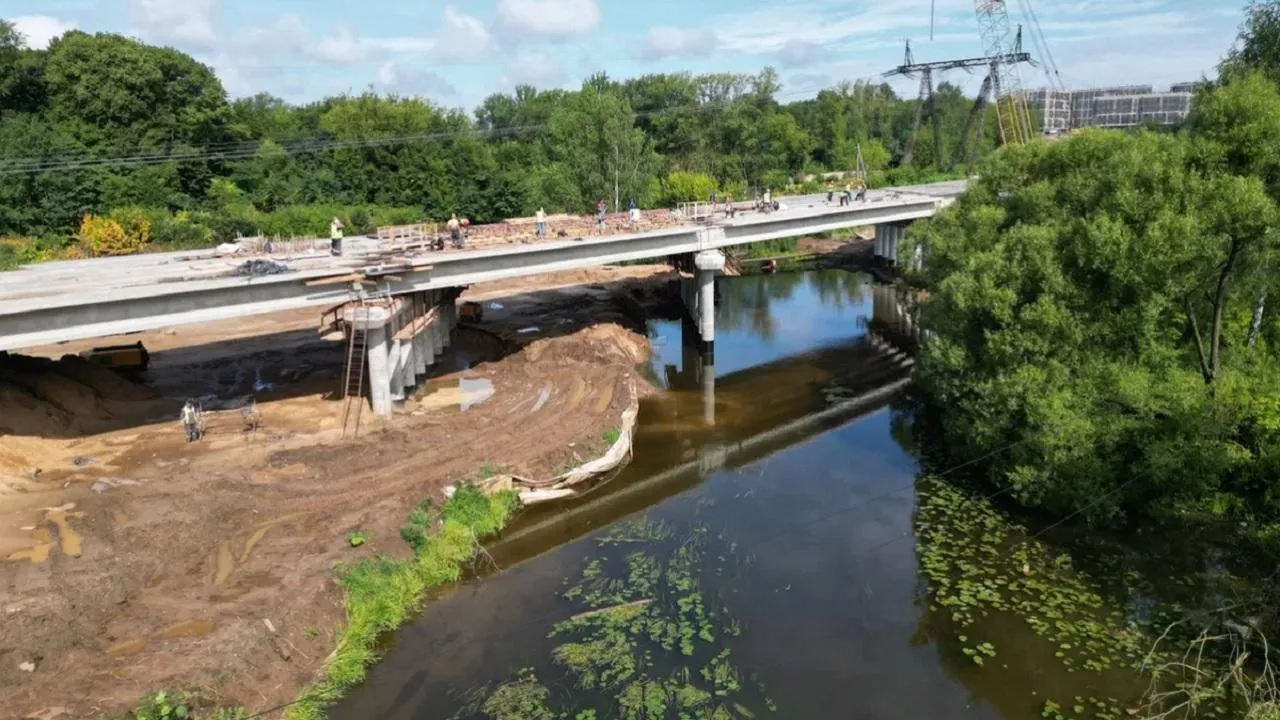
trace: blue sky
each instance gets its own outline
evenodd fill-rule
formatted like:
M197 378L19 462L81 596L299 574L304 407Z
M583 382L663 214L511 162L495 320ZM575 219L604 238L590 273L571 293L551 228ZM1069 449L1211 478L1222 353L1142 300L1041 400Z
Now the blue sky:
M296 103L367 88L426 97L445 105L471 108L485 96L526 82L542 87L576 87L586 75L602 70L617 78L662 71L754 71L771 64L783 74L782 101L806 96L840 81L874 77L901 62L903 41L911 37L918 61L982 55L972 0L937 0L934 40L929 39L930 0L450 0L0 0L0 16L15 21L34 47L67 29L116 32L187 51L216 70L233 97L266 91ZM1234 38L1243 15L1241 0L1030 0L1064 81L1073 88L1120 84L1152 84L1158 88L1210 74ZM981 79L958 72L945 77L973 92ZM1029 0L1007 0L1014 23L1022 22ZM1024 69L1024 86L1045 84L1041 70ZM913 82L898 80L894 86L906 96L916 93Z

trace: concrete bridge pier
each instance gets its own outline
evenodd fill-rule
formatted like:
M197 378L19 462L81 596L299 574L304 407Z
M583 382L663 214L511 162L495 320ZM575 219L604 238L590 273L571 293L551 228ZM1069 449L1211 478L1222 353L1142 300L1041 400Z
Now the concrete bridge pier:
M692 283L686 282L682 283L682 294L687 310L696 327L701 342L706 352L713 352L715 333L715 278L717 273L723 270L726 260L723 252L716 250L698 252L693 258L695 277Z
M400 360L401 380L406 396L417 384L415 346L416 333L414 331L414 325L418 318L417 308L412 295L405 297L403 306L401 310L401 317L405 330L401 338L401 355Z
M342 318L352 330L365 331L365 373L368 383L371 407L377 416L390 416L392 407L392 381L395 367L399 364L400 351L393 341L391 330L393 310L389 305L360 305L352 303L342 309Z
M371 407L376 416L385 417L391 415L392 401L390 390L390 367L388 363L389 350L387 323L366 328L366 365Z
M416 377L425 378L428 374L428 367L434 364L434 354L428 338L428 334L425 329L415 335L413 339L414 365L414 372ZM419 317L424 316L429 309L426 292L413 294L412 301L415 313Z
M389 323L388 332L396 332L390 338L387 346L388 384L390 396L393 402L402 402L405 398L404 376L402 362L401 340L398 333L399 319L399 312L392 311L398 321Z
M905 232L907 225L902 223L883 223L875 226L874 256L878 259L884 260L891 264L897 264L899 243Z

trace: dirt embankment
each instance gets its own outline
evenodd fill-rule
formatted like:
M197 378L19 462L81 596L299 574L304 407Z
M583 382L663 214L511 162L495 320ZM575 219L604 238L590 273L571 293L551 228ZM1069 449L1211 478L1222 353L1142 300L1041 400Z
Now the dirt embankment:
M664 297L653 267L603 269L590 276L552 277L471 290L485 302L485 319L478 327L462 327L431 378L391 421L377 422L365 411L361 437L341 442L336 399L346 350L340 342L318 337L314 313L298 313L137 336L152 352L152 368L136 383L81 361L7 357L0 364L0 717L88 717L125 708L150 690L201 687L221 701L257 711L290 700L323 663L344 614L332 567L372 553L405 553L397 531L412 506L486 467L540 477L592 457L629 401L630 386L648 389L635 370L648 354L641 309ZM175 415L185 397L203 397L211 408L206 439L187 445ZM239 407L255 397L263 426L247 431ZM356 550L346 536L359 529L372 539ZM70 345L45 351L56 355L83 349Z

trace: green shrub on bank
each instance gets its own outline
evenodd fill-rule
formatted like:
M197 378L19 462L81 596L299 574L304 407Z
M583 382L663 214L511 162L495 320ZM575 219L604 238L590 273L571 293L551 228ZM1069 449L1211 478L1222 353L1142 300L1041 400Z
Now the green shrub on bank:
M407 619L421 610L423 596L427 590L459 579L465 566L477 553L480 538L498 532L520 504L514 492L503 492L488 497L473 486L464 485L441 507L438 531L414 543L415 554L412 560L396 560L381 556L369 558L349 568L338 570L338 578L347 594L346 606L347 622L321 680L302 693L297 702L287 710L285 717L291 720L311 720L327 717L327 707L340 698L346 690L364 679L367 667L378 658L375 641L381 633L396 629ZM411 521L410 525L421 526L429 516L421 506L420 522Z
M148 229L147 241L140 247L140 252L159 252L208 248L243 237L262 235L283 237L328 237L331 219L336 216L343 221L346 235L372 234L379 226L412 224L428 221L421 208L411 207L322 204L288 206L269 212L262 212L247 204L234 204L220 210L197 210L172 212L166 208L129 206L114 209L104 217L136 227L144 220ZM27 264L80 257L78 245L68 237L0 237L0 270L13 269Z

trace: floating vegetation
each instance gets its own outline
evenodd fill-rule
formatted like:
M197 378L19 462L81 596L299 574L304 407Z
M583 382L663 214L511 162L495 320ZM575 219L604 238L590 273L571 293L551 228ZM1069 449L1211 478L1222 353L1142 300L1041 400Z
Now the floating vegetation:
M1153 650L1158 628L1169 612L1148 612L1141 622L1105 597L1099 583L1074 567L1071 557L1036 539L985 500L937 478L921 480L915 520L920 568L928 583L929 610L945 619L964 656L983 668L999 654L996 646L982 637L985 618L1000 612L1020 619L1045 642L1054 659L1069 673L1129 673L1134 689L1148 681L1178 688L1185 680L1175 677L1161 677L1154 669L1169 660ZM1078 697L1041 700L1041 717L1057 720L1077 718L1112 720L1141 714L1137 698ZM1222 707L1206 701L1190 716L1217 717L1223 712ZM1135 574L1126 572L1124 580L1130 592L1151 585ZM1149 706L1144 709L1158 715L1162 708Z
M558 709L551 692L529 669L488 693L483 690L455 718L482 716L497 720L528 718L556 720L584 720L612 716L625 720L746 720L775 710L773 701L764 695L763 688L744 683L741 671L732 663L732 651L715 643L742 634L741 623L704 597L699 585L702 573L713 573L731 552L703 529L695 529L679 539L668 525L642 518L617 524L596 541L601 550L617 548L626 552L591 559L584 567L579 581L563 593L563 598L581 607L583 611L553 625L548 636L561 641L552 651L552 660L579 690L562 703L575 706Z
M1046 544L1028 539L1025 529L1011 522L983 498L975 498L952 485L938 480L923 480L916 517L921 569L929 582L931 609L944 611L959 630L970 628L981 618L997 611L1014 613L1057 649L1056 654L1064 666L1101 672L1116 667L1140 668L1149 645L1141 628L1118 609L1108 609L1097 587L1088 578L1073 570L1069 555L1054 553ZM966 646L965 654L981 665L984 657L995 657L995 648L985 641ZM969 641L968 635L958 635L962 644Z

